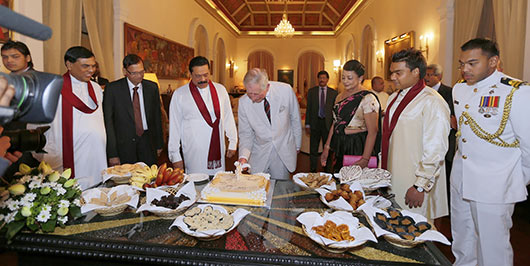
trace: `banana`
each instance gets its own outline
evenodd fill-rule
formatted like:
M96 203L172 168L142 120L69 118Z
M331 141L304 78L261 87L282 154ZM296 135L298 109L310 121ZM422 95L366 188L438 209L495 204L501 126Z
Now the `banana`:
M156 177L158 173L158 166L155 164L154 164L150 167L151 175L152 177Z
M131 185L134 186L139 187L137 188L142 188L144 183L136 182L132 182Z
M146 183L147 181L147 180L144 176L140 176L134 175L136 176L132 176L130 179L132 183L133 182Z

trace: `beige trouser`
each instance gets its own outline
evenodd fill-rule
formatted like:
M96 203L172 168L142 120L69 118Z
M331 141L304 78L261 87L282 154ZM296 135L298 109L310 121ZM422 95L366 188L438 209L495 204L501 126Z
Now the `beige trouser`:
M451 225L453 241L452 248L453 253L456 259L454 265L481 265L502 266L513 265L513 251L510 242L510 229L512 226L512 216L514 209L514 204L490 204L467 200L463 199L462 195L451 185Z

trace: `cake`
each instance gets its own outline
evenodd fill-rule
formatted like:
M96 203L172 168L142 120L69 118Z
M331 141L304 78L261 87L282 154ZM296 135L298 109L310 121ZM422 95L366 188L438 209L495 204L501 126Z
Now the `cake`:
M222 203L248 205L264 206L266 202L266 197L269 187L269 176L266 174L240 174L238 178L236 174L227 172L219 172L206 187L202 190L201 195L202 200L214 203Z

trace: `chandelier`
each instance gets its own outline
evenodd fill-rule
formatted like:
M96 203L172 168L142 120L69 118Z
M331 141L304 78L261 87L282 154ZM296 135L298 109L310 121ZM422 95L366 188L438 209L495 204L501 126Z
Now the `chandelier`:
M285 13L284 12L282 20L279 23L274 30L274 33L276 37L286 38L291 37L294 35L295 30L287 19L287 14Z

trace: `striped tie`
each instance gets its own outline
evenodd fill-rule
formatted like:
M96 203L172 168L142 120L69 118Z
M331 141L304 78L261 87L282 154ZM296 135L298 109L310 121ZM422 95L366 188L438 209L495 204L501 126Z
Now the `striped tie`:
M270 109L270 105L266 98L264 98L264 109L268 119L271 124Z

